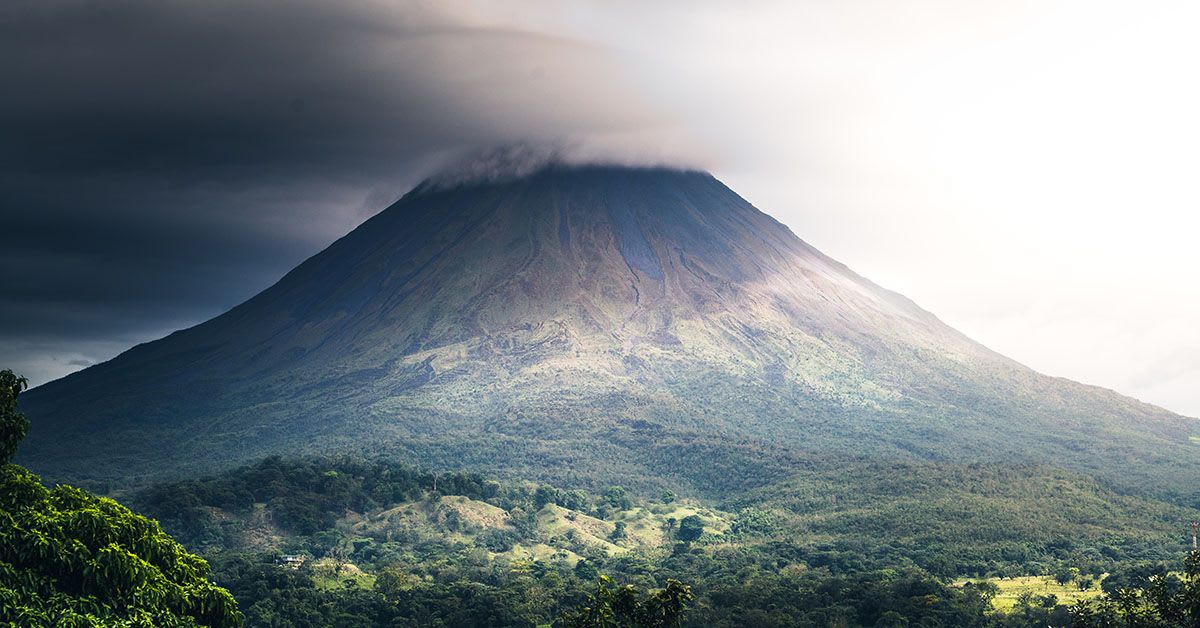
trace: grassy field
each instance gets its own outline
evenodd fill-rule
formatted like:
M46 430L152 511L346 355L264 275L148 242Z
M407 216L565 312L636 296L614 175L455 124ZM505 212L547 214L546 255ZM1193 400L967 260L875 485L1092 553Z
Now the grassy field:
M1027 593L1037 596L1055 595L1059 603L1069 605L1079 601L1099 597L1103 593L1099 587L1099 579L1095 580L1091 588L1082 591L1075 581L1062 586L1051 576L1022 576L1011 578L965 579L955 582L955 586L960 586L967 582L987 581L996 584L1000 590L993 601L993 607L999 611L1007 611L1013 608L1022 594Z
M312 565L312 576L317 588L328 590L333 589L340 589L346 587L348 582L353 582L356 587L369 589L374 586L375 576L363 571L351 563L340 563L328 558L315 561Z

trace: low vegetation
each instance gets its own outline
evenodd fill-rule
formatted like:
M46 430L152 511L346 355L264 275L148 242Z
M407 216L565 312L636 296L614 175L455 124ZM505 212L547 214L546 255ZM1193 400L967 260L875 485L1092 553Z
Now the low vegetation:
M996 588L992 601L993 608L999 611L1008 612L1020 606L1028 606L1034 604L1044 606L1069 605L1102 597L1104 593L1097 580L1085 575L1082 579L1060 583L1053 575L1036 575L978 580L963 580L955 582L955 586L961 587L970 584L977 586L983 583L993 584Z
M213 562L216 578L238 597L250 625L296 626L320 623L375 625L578 625L599 599L652 599L680 581L693 598L679 618L687 626L798 625L890 625L1019 626L1070 625L1074 604L1106 596L1102 582L1140 581L1165 569L1183 548L1177 524L1191 514L1184 509L1117 495L1085 477L1044 468L995 468L907 463L884 468L872 462L814 466L791 480L717 504L667 491L645 493L618 486L592 491L493 479L470 473L434 473L385 459L273 457L215 477L163 485L128 497Z

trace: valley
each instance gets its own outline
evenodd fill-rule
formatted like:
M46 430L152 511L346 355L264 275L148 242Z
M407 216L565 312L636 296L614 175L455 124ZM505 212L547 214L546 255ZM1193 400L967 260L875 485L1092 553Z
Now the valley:
M687 625L743 625L735 618L764 611L794 597L770 598L770 590L873 577L879 587L923 585L964 597L938 612L960 612L956 605L976 598L1000 622L1033 611L1064 616L1072 603L1098 597L1103 576L1135 565L1172 563L1185 548L1178 523L1200 513L1145 499L1118 496L1083 476L1040 468L989 469L979 466L899 465L883 468L876 462L830 464L820 473L808 474L719 503L671 493L642 494L617 486L593 492L458 473L437 474L390 461L343 458L273 459L209 478L166 485L128 495L125 499L161 521L168 532L213 562L216 581L234 592L253 625L266 625L334 605L360 609L360 624L379 623L387 613L405 612L387 600L421 598L419 625L451 620L464 604L487 603L484 612L509 618L500 625L547 625L580 601L601 573L649 590L672 578L690 584L698 600ZM830 617L831 610L809 599L784 624ZM866 601L848 591L837 612L871 613ZM1093 581L1088 591L1052 582L1064 570ZM764 587L767 598L747 594L745 586ZM465 584L479 588L468 603L462 597ZM971 583L998 584L996 591Z

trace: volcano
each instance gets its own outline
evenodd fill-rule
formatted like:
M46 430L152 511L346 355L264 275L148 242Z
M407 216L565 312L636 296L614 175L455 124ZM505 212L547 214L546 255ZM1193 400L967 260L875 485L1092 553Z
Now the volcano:
M901 295L882 288L821 253L707 173L657 168L555 165L503 179L429 180L243 304L209 321L132 349L106 362L29 391L20 401L34 425L20 461L51 478L82 483L143 481L214 470L270 454L354 452L407 457L426 465L522 473L568 483L684 484L714 494L755 485L801 468L816 455L992 463L1048 463L1107 477L1115 483L1177 493L1197 470L1196 421L1106 390L1041 375L974 342Z

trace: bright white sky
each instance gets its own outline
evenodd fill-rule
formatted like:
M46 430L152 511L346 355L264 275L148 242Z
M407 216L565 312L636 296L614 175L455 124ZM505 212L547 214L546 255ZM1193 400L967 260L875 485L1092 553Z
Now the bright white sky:
M812 244L879 283L909 296L970 336L1042 372L1097 384L1194 416L1200 416L1200 247L1196 247L1200 204L1200 2L818 2L589 5L503 16L524 28L567 33L617 50L625 72L712 155L717 176Z

